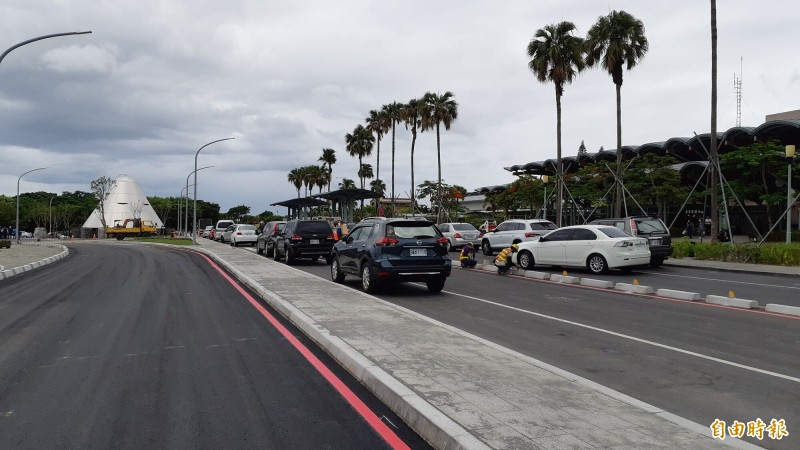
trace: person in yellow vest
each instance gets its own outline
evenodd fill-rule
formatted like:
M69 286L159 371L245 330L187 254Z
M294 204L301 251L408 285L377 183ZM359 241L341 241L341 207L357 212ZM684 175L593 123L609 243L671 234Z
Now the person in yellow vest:
M473 268L477 264L477 260L475 258L475 250L474 245L469 241L462 249L459 258L462 268Z
M514 265L512 261L512 254L518 251L518 244L513 244L511 247L505 248L501 251L495 259L494 263L498 268L498 274L503 275L507 274Z

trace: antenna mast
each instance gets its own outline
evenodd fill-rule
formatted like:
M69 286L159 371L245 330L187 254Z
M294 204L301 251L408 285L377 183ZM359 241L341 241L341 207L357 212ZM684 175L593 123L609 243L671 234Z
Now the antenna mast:
M736 126L739 127L741 126L741 107L742 85L741 75L742 73L742 62L743 58L740 56L740 76L737 78L736 74L734 74L734 91L736 95Z

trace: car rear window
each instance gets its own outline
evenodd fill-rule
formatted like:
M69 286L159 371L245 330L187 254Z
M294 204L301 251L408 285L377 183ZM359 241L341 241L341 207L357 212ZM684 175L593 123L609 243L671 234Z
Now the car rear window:
M631 237L629 234L615 227L609 226L605 226L603 227L599 227L598 230L607 236L611 238L618 238Z
M303 221L298 223L295 232L300 233L331 233L332 229L329 223L325 221Z
M469 224L453 224L452 226L454 230L461 231L477 231L475 227L473 225Z
M547 223L530 223L530 228L533 230L553 230L557 229L557 227L554 223L550 222L545 222Z
M387 236L393 235L399 238L412 238L417 239L437 237L441 235L437 228L433 224L403 223L399 223L397 224L387 224L386 231Z
M659 219L651 218L644 218L640 219L634 219L636 223L637 229L640 234L661 233L665 233L667 232L666 228L663 223Z
M221 229L223 229L229 227L229 226L234 224L234 222L232 221L219 221L216 228Z
M257 228L253 225L242 225L237 228L240 230L254 230Z

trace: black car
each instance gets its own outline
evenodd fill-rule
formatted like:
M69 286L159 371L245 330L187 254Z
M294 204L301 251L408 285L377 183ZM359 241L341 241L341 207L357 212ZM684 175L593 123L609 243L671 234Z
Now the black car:
M275 236L274 261L280 261L284 256L286 264L291 264L298 258L306 258L317 259L321 257L329 258L334 241L333 229L327 221L319 220L301 220L295 219L287 222L282 230Z
M451 261L448 255L447 246L448 241L431 221L416 219L397 219L375 218L362 221L355 225L345 237L334 245L331 256L331 275L333 282L342 283L346 275L361 277L363 291L374 294L382 285L399 281L424 281L430 292L437 293L443 289L446 279L451 274Z
M650 267L658 267L662 265L664 261L672 255L674 250L671 241L671 236L665 224L660 219L647 216L632 216L624 218L610 218L593 220L590 224L605 225L613 226L633 236L647 238L651 254Z
M273 256L277 234L282 230L286 223L285 221L270 221L263 226L257 240L256 249L258 254L264 254L268 257Z

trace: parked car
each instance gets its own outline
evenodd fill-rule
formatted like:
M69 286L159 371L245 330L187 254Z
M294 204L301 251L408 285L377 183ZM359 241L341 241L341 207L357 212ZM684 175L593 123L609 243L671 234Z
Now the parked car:
M213 226L210 225L205 227L202 233L202 237L205 238L211 238L211 230L213 230Z
M232 230L229 236L230 246L238 246L244 244L248 244L255 247L257 241L256 226L248 224L237 224L231 226Z
M516 243L524 242L533 240L558 227L551 221L542 219L511 219L503 222L492 230L485 233L481 240L481 248L484 254L488 256L492 255L494 251L504 248Z
M634 237L615 227L596 225L578 225L557 229L533 241L519 243L517 252L513 254L512 261L524 269L529 270L538 264L557 266L585 267L591 272L597 274L605 273L610 269L626 269L630 267L648 265L651 255L648 246L647 239Z
M231 220L219 220L215 226L215 237L218 242L224 243L225 239L223 235L227 228L236 223Z
M662 265L664 261L672 255L674 250L671 241L671 236L665 224L660 219L647 216L633 216L624 218L612 218L593 220L590 224L613 226L635 237L643 237L647 239L650 249L651 256L650 267L658 267Z
M295 219L287 222L283 229L276 236L273 257L276 262L284 258L287 265L293 264L297 258L305 258L318 259L322 257L329 258L334 241L333 230L330 224L323 220L301 220Z
M275 246L276 235L283 229L286 223L285 221L270 221L263 226L261 232L258 236L256 247L257 254L264 254L268 257L273 255Z
M219 241L222 243L228 242L230 244L231 236L236 226L236 224L232 224L220 233L220 237Z
M375 218L364 220L355 225L348 235L333 246L331 257L331 277L334 282L342 283L347 275L360 277L363 290L368 293L374 293L382 286L392 282L405 281L424 281L429 291L435 293L442 290L451 271L451 261L447 252L447 238L443 236L434 223L428 220Z
M480 225L479 230L482 234L493 230L497 227L497 225L495 220L485 220L481 226Z
M464 246L471 241L476 248L480 246L481 242L481 234L471 223L442 223L437 226L442 235L448 238L448 252Z

